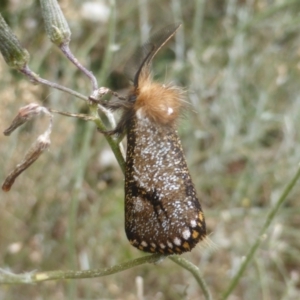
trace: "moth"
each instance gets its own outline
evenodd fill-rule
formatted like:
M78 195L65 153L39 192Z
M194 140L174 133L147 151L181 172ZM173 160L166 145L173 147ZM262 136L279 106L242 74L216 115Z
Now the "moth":
M133 83L132 87L127 97L106 101L101 100L101 104L112 111L122 109L122 115L115 129L105 132L105 134L127 134L127 146L125 180L125 229L128 240L134 247L146 252L168 254L180 254L191 250L198 242L206 237L206 228L204 216L185 160L181 143L176 130L176 123L184 106L184 94L179 87L153 82L151 72L151 63L155 55L171 38L182 24L174 24L168 26L151 37L149 41L137 50L125 66L125 73Z

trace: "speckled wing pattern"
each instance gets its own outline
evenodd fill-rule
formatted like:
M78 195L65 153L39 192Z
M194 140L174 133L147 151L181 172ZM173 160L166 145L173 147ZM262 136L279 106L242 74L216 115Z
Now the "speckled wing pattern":
M127 150L125 184L125 230L130 243L134 246L143 251L155 253L170 254L174 253L179 254L191 250L200 240L204 239L206 232L204 217L191 179L183 153L181 143L176 131L172 125L158 126L147 118L141 118L134 116L129 122L127 137Z

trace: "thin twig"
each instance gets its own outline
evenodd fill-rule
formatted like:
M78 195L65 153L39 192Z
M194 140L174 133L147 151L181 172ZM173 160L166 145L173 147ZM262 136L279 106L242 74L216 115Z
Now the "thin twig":
M102 269L86 270L82 271L74 270L62 271L62 270L42 272L33 273L17 274L13 274L4 270L0 270L0 284L30 284L39 282L52 280L73 279L84 279L88 278L101 277L117 273L146 263L155 263L166 257L160 254L152 254L154 255L149 255L138 258L121 264L116 265L112 267Z
M77 59L73 54L70 49L68 43L63 43L60 47L61 50L70 61L83 73L89 78L92 84L92 90L97 90L98 88L98 84L96 79L93 73L85 68Z
M112 150L114 154L123 173L125 174L125 154L122 147L119 145L121 145L119 140L109 135L104 135ZM91 105L90 108L91 113L91 117L94 118L94 121L97 126L101 131L105 131L107 130L103 123L99 117L98 112L98 106L96 105Z
M20 71L22 73L27 77L28 77L30 81L36 84L40 83L41 84L63 91L85 101L88 101L88 97L84 95L73 90L58 84L47 80L40 77L32 71L31 70L28 66L29 65L25 65Z
M182 257L175 255L173 256L169 256L170 261L171 260L185 269L192 273L192 274L195 278L201 288L203 293L206 300L211 300L212 298L211 294L208 288L208 287L203 279L201 274L199 268L197 267L189 261Z
M222 299L227 299L231 293L237 285L247 267L253 258L256 251L265 237L266 232L277 213L278 213L279 209L285 200L300 177L300 165L295 175L284 190L282 194L276 204L269 212L267 216L266 221L260 232L257 237L253 245L250 249L245 259L241 265L238 271L231 281L228 288L223 294Z
M60 111L54 109L48 108L48 109L50 112L59 114L65 116L72 117L80 119L87 121L95 121L95 117L89 116L91 115L83 114L72 113L68 112Z

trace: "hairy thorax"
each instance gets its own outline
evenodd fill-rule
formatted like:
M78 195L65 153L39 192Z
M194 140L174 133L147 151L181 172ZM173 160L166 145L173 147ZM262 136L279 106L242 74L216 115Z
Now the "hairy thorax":
M146 74L141 76L139 88L136 91L137 98L134 107L136 114L139 118L147 118L156 123L163 124L168 124L173 122L179 117L180 111L183 106L183 92L180 88L170 85L164 85L157 83L151 81L150 75Z

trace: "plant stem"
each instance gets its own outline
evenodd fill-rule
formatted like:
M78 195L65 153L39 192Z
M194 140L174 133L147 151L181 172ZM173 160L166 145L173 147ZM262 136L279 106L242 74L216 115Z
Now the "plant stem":
M65 92L85 101L88 101L88 97L84 95L66 87L62 86L58 84L47 80L40 77L29 68L28 65L26 65L19 71L22 73L27 77L29 78L29 80L35 84L42 84Z
M32 273L18 274L19 275L14 274L1 270L0 275L0 284L30 284L39 282L52 280L73 279L83 279L88 278L101 277L113 274L147 263L155 263L166 257L160 254L152 254L154 255L149 255L138 258L121 264L116 265L112 267L102 269L86 270L82 271L72 270L64 271L60 270L54 271Z
M202 276L198 267L197 267L189 261L182 257L180 257L176 255L172 256L169 256L170 261L171 260L185 269L192 273L203 292L204 296L206 300L211 300L212 298L211 294L205 282L202 277Z
M86 69L77 59L72 53L69 47L69 44L67 43L63 43L60 47L61 50L68 59L84 74L89 78L92 84L92 90L97 90L98 86L97 80L96 79L92 72Z
M115 39L116 31L116 13L115 0L111 0L110 3L110 9L111 11L108 26L108 40L102 60L103 62L100 73L98 78L99 82L103 82L107 78L107 74L109 70L109 67L111 63L113 54L112 48L111 48L114 43Z
M231 281L228 288L223 294L222 299L227 299L231 293L237 285L247 267L253 258L253 256L263 240L265 240L265 236L266 232L277 213L278 213L279 209L298 180L300 176L300 165L295 175L287 186L278 200L276 204L270 211L267 216L266 221L260 232L257 237L253 245L250 249L245 259L242 263L238 271Z
M114 154L123 173L125 174L125 154L122 147L119 146L121 145L119 140L114 138L113 137L108 135L104 135ZM95 123L99 129L104 131L107 129L106 128L99 117L97 109L97 105L90 105L90 109L92 118L94 118Z

